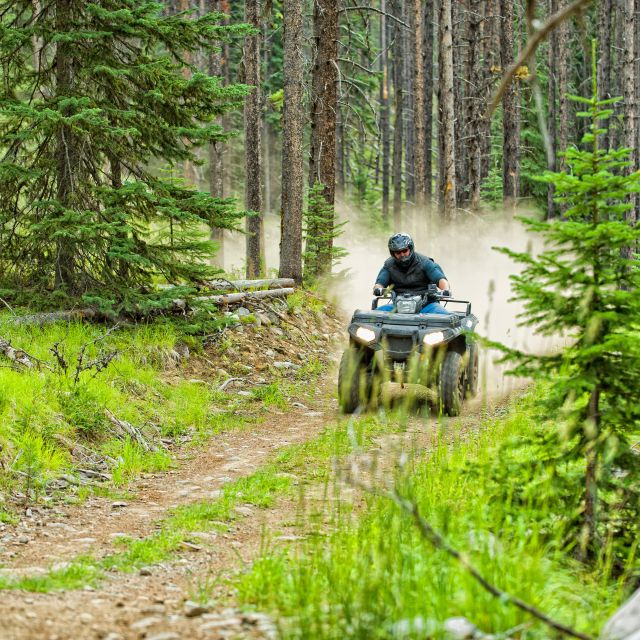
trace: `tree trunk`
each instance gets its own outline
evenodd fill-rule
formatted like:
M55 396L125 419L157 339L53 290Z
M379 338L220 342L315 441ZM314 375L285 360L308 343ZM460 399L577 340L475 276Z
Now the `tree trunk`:
M556 30L552 30L549 35L548 52L548 91L547 95L548 109L548 127L550 143L552 147L552 153L549 159L547 169L552 172L556 172L557 142L557 68L558 64L557 49L557 44L558 38ZM547 189L547 205L546 220L556 217L556 206L554 201L555 189L553 184L549 183ZM550 15L557 11L557 0L549 0L548 6Z
M503 100L503 195L505 210L513 213L519 193L519 135L520 131L519 112L519 100L517 83L512 82L504 93ZM502 24L500 44L501 48L501 65L503 70L509 68L514 60L514 6L512 0L501 0L501 8Z
M635 61L635 29L636 23L635 0L624 0L624 41L625 63L623 67L624 129L624 146L631 149L630 160L630 165L626 170L632 174L638 167L638 151L636 147L637 138L636 134L637 120ZM625 218L631 226L637 223L636 212L638 199L637 194L630 194L631 209L625 212ZM625 253L630 261L633 257L633 247L625 248Z
M303 145L304 123L303 96L303 8L299 0L283 0L284 26L284 56L283 65L284 87L282 171L282 184L281 197L282 207L279 276L283 278L293 278L298 285L302 280L302 223L303 201Z
M481 0L471 0L469 9L467 34L469 45L465 68L465 112L464 145L467 150L465 160L466 171L464 173L466 183L468 187L468 196L469 206L472 211L478 211L480 202L480 198L482 138L482 122L481 102L484 91L484 84L482 64L482 49L481 26L483 22Z
M314 46L316 53L311 85L311 129L309 175L309 184L310 188L317 184L322 185L321 197L324 202L310 212L307 241L307 252L309 259L307 272L312 278L330 273L332 265L333 253L336 157L337 91L338 72L337 61L339 29L338 1L334 0L315 0L313 17L314 27Z
M600 387L596 385L591 394L588 407L588 419L591 424L595 434L587 446L586 457L584 523L586 531L586 539L582 550L583 558L585 560L589 552L594 550L597 543L597 513L598 491L597 481L598 477L597 437L600 432L599 399Z
M434 6L435 0L426 0L423 18L423 63L425 82L424 96L425 130L425 167L424 176L426 197L430 199L432 192L432 177L433 169L432 165L433 149L433 102L434 80Z
M57 178L57 200L62 208L71 208L75 181L77 177L79 156L74 134L69 124L61 124L58 129L56 154ZM70 294L75 291L75 267L74 252L70 242L63 234L68 224L63 220L60 225L60 233L56 240L56 263L55 288L65 288ZM71 96L74 78L73 43L62 40L57 43L54 63L56 71L56 96L61 99ZM72 29L74 0L56 0L56 33L62 34ZM69 107L63 111L63 115L70 115Z
M337 139L336 146L336 192L338 197L342 197L344 194L346 186L346 174L345 167L347 160L343 121L344 115L343 110L339 105L338 110L338 119L336 127L336 135Z
M224 198L224 189L222 144L214 141L209 143L208 149L209 163L209 188L211 196L218 198ZM222 268L224 268L224 230L217 227L211 227L210 238L218 247L212 261L212 265ZM209 75L222 78L223 74L223 61L221 52L217 51L212 51L209 55ZM220 12L220 0L208 0L208 9L212 12ZM216 123L222 126L222 116L216 117Z
M413 84L413 69L415 65L414 50L415 28L413 24L414 20L413 1L407 0L401 4L403 8L402 16L405 23L410 25L410 30L404 29L400 30L400 36L403 40L403 49L402 68L405 103L404 115L405 171L405 191L406 201L415 202L415 135L414 102L415 94Z
M469 4L470 0L459 0L451 4L452 26L452 41L456 44L452 48L453 70L454 120L456 187L456 203L461 204L466 202L468 198L467 186L466 161L468 146L469 125L466 106L469 90L467 85L468 79L465 73L467 63L469 46L468 45Z
M557 43L558 75L559 113L558 146L558 151L562 153L566 150L569 144L569 132L571 124L571 105L567 97L569 89L568 81L570 65L566 62L570 60L569 45L569 23L565 20L557 28L558 36ZM560 172L566 170L566 163L563 157L561 157L559 163ZM558 9L561 9L568 4L568 0L559 0ZM567 207L561 207L563 210Z
M386 14L387 9L386 0L381 0L381 9L382 13L380 23L380 40L381 52L380 56L381 74L380 99L380 124L382 143L382 216L383 220L388 220L389 214L390 174L390 143L389 100L389 90L387 38L387 32L388 28Z
M413 16L414 30L412 42L414 46L413 55L413 63L414 75L413 79L414 91L414 107L413 111L415 135L414 154L414 176L416 204L420 206L426 204L427 194L425 176L425 152L426 144L424 103L425 82L423 62L423 23L422 0L413 0Z
M245 21L256 29L257 33L246 38L244 49L245 83L254 87L253 91L245 100L245 156L246 178L246 208L251 214L246 219L246 278L254 278L260 275L263 252L261 247L263 203L262 203L261 120L260 61L260 0L245 0Z
M441 0L439 16L439 108L441 148L442 152L442 168L439 189L439 199L444 219L449 219L454 215L456 207L456 169L454 120L455 116L454 93L453 54L452 27L452 11L451 0Z
M597 80L597 84L599 95L602 99L607 99L612 97L611 75L611 46L612 40L611 36L612 26L612 0L599 0L597 7L597 37L598 57L597 72L598 76ZM609 137L608 133L601 135L600 139L603 150L608 148Z
M183 163L183 175L185 183L190 186L194 187L198 187L198 175L196 165L190 160L185 160ZM179 0L177 7L177 11L181 12L189 10L193 8L191 0ZM187 64L191 64L193 61L193 52L186 52L183 54ZM188 66L184 65L182 69L182 73L185 78L191 78L191 71Z
M480 32L483 43L482 52L484 62L481 68L483 86L481 94L482 106L479 113L483 114L490 98L493 86L498 78L497 74L492 74L490 69L501 66L499 48L494 45L500 41L502 25L502 20L500 12L500 0L488 0L484 5L483 17ZM484 180L489 175L492 164L491 119L482 118L479 124L480 149L480 181ZM519 18L514 18L514 23L519 24ZM515 3L516 11L519 5Z
M393 204L394 227L396 231L400 228L402 213L402 173L403 139L404 99L404 94L402 82L402 67L404 58L402 30L401 26L394 22L393 29L394 34L393 61L394 105L395 113L392 168L394 197ZM401 17L403 13L399 9L399 0L394 0L394 13L395 17Z

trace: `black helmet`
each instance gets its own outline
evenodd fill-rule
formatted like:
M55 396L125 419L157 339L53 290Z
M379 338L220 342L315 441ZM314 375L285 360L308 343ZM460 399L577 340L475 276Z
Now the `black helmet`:
M399 233L390 237L388 244L389 251L392 257L400 264L406 264L412 260L414 253L414 244L412 238L407 234ZM400 259L395 257L394 252L402 251L408 248L410 251L409 255Z

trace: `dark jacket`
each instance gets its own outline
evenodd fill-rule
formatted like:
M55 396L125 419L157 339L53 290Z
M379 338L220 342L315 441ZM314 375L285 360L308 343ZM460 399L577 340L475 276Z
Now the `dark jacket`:
M394 285L394 290L398 293L425 293L429 284L438 284L439 280L446 277L441 268L433 259L414 252L408 265L399 265L393 257L387 258L375 281L384 286Z

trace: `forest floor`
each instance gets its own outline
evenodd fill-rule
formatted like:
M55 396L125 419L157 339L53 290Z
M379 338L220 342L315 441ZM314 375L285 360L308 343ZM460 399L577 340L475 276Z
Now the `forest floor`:
M246 570L267 540L285 545L305 535L305 514L321 518L324 505L342 499L356 505L363 498L347 487L336 493L334 480L344 466L374 469L379 481L409 449L425 449L443 424L434 418L413 415L402 429L374 431L355 458L344 451L339 465L327 431L339 433L365 417L349 423L339 414L335 397L336 361L342 346L339 336L342 322L331 316L322 321L328 344L323 357L328 366L297 400L282 408L265 405L261 421L241 429L220 432L200 447L179 450L174 470L144 475L131 484L122 500L112 494L90 496L80 504L66 504L63 499L45 507L35 504L26 509L17 523L3 525L0 578L22 579L22 589L4 589L0 603L0 637L10 640L123 639L169 640L211 638L268 638L276 636L276 623L265 614L247 612L234 602L233 577ZM468 406L456 429L471 429L488 407ZM308 349L308 341L300 335L288 348ZM255 361L244 364L260 365L260 350L254 350ZM180 375L205 374L191 369ZM262 351L279 346L263 343ZM277 491L283 480L289 490ZM123 541L129 541L129 551L123 550ZM296 464L287 462L293 454ZM234 345L243 352L243 344Z

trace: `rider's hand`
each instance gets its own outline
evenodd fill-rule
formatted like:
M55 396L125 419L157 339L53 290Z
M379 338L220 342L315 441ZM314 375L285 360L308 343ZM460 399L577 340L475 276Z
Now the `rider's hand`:
M373 289L373 295L378 297L383 295L384 291L384 288L378 285L375 285Z

